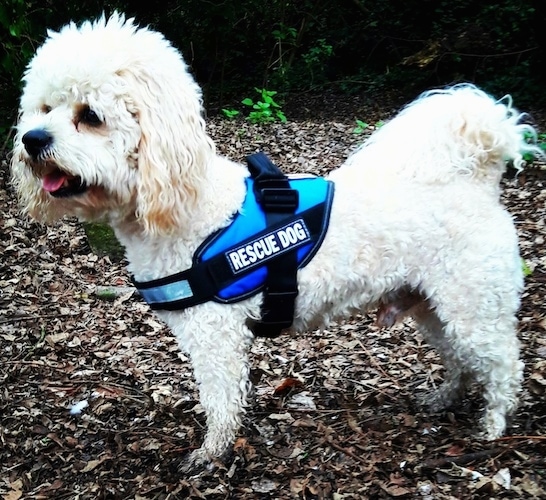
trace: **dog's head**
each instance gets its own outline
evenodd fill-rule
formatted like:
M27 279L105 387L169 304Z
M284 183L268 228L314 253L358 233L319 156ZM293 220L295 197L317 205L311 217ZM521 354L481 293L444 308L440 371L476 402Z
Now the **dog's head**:
M188 218L197 200L200 184L206 180L204 170L214 156L214 146L205 131L200 90L179 53L162 35L147 28L140 28L117 13L108 19L103 18L77 26L70 24L58 32L49 32L47 39L31 61L24 75L24 87L12 161L12 177L25 209L35 218L46 221L72 214L83 219L120 218L140 224L143 230L153 233L164 233L189 224Z

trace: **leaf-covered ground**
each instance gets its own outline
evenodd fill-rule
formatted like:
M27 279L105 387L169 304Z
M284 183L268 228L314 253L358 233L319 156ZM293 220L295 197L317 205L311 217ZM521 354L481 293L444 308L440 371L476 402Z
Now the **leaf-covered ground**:
M72 220L46 228L21 216L7 181L7 164L3 161L0 184L0 498L162 499L195 498L220 499L308 499L419 498L423 499L496 498L544 498L546 494L546 227L546 179L539 165L514 180L504 180L504 201L513 215L520 234L522 253L530 269L520 314L520 334L526 366L525 391L506 437L490 444L473 439L481 402L471 397L450 412L427 414L417 406L418 397L441 383L443 371L437 356L415 333L410 322L388 330L377 329L373 316L357 317L328 330L257 341L252 350L254 394L231 461L212 472L190 477L178 472L179 459L201 442L204 418L187 358L181 354L168 331L131 290L108 302L96 297L97 285L130 286L123 264L92 254L81 226ZM213 118L208 124L221 152L239 160L262 148L287 171L324 172L339 165L364 136L353 133L355 117L373 124L389 115L352 105L337 118L308 119L303 106L299 119L285 125L255 126Z

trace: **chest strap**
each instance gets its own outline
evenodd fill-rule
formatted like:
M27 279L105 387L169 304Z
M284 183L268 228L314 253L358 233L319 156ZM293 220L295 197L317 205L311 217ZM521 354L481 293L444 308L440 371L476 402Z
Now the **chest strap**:
M246 275L256 270L256 265L247 265L236 260L233 249L231 249L211 257L204 261L194 263L191 268L175 274L149 281L142 282L132 279L135 286L153 310L179 310L216 299L217 292ZM305 234L300 241L284 249L277 246L278 250L271 256L271 261L278 258L318 239L324 230L321 219L324 209L320 204L301 212L295 219L282 220L273 226L268 228L237 244L237 248L245 248L263 240L278 241L282 239L279 235L285 232L287 228L304 227ZM241 300L249 296L241 296ZM262 260L259 264L264 265Z
M263 300L261 310L261 321L254 325L254 333L259 336L272 337L277 336L282 330L292 325L295 308L295 301L298 294L297 277L298 262L296 252L288 252L278 258L271 260L267 265L268 271L263 292ZM299 192L290 187L288 179L269 159L264 153L258 153L247 157L248 168L254 180L254 190L256 198L263 208L268 226L273 225L295 212L299 203Z

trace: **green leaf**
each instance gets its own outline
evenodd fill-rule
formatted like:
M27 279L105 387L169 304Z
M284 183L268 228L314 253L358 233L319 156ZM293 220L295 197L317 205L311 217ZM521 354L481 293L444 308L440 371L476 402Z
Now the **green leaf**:
M276 114L277 118L283 123L286 123L287 121L287 119L285 115L282 111L277 111Z
M521 260L522 267L522 271L525 278L526 277L532 275L532 271L533 272L529 266L527 264L523 258Z
M226 118L231 119L232 119L237 115L239 114L239 111L235 110L226 109L222 109L222 112Z

